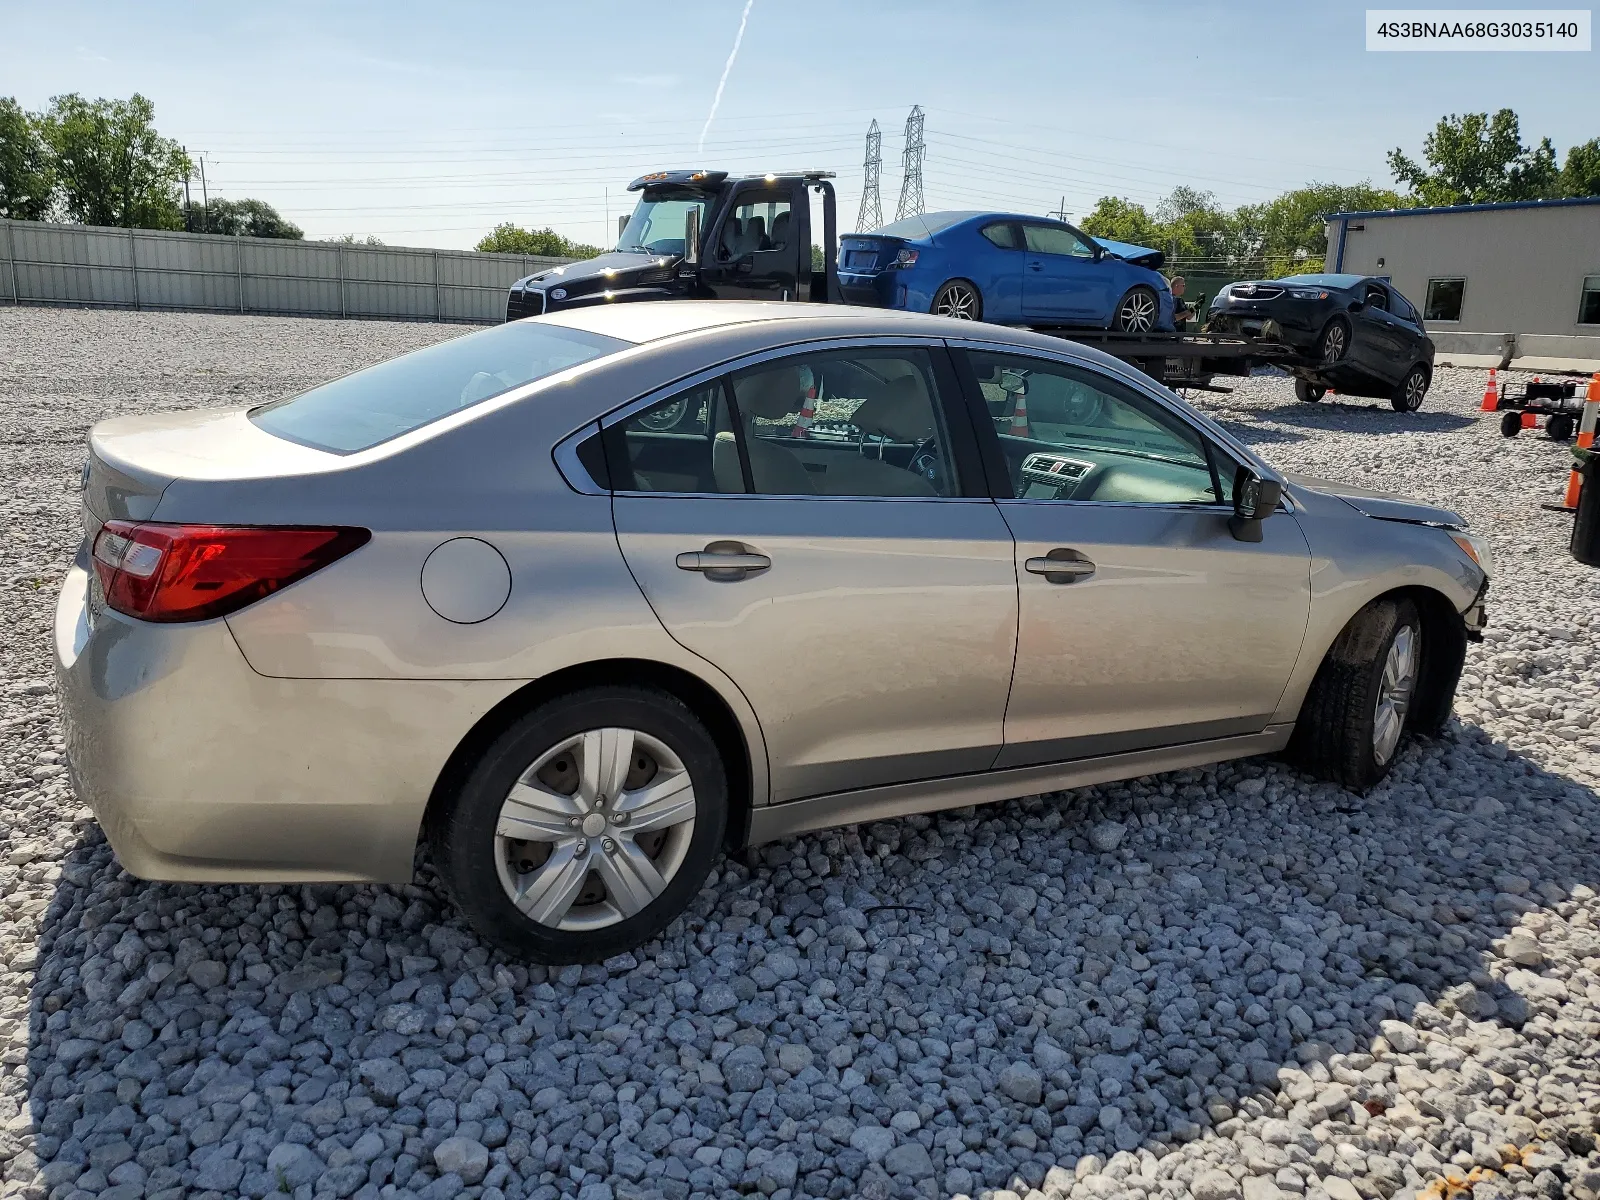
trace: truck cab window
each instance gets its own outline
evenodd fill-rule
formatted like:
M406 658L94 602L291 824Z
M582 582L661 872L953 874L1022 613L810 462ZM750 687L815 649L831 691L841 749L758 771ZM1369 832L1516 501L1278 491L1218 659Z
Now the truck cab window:
M718 243L718 256L724 261L737 261L762 253L788 249L791 239L792 212L789 195L780 193L756 193L740 197L725 219Z

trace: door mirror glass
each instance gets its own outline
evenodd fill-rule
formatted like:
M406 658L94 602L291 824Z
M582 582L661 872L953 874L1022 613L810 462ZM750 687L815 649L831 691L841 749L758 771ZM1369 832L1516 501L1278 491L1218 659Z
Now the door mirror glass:
M1262 540L1260 523L1275 511L1281 498L1282 487L1279 482L1263 478L1248 466L1239 466L1235 476L1232 495L1234 515L1230 520L1230 529L1237 540L1257 542Z
M684 261L689 264L698 264L700 257L700 208L694 207L686 210L684 226Z

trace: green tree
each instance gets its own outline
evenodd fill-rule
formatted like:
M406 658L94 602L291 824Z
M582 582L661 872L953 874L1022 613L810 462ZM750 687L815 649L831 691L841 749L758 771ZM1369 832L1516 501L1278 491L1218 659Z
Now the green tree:
M1323 270L1327 251L1326 222L1331 215L1341 211L1372 211L1409 206L1406 198L1391 190L1374 187L1368 180L1354 186L1315 182L1290 191L1264 204L1240 207L1235 216L1247 240L1257 243L1262 273L1269 277Z
M1113 196L1102 196L1094 209L1080 224L1081 229L1092 236L1134 244L1155 247L1161 238L1154 220L1143 206L1125 198Z
M297 240L304 238L303 230L282 217L272 205L257 199L230 200L218 198L205 205L195 205L190 212L190 230L252 237Z
M0 217L25 220L43 220L51 213L54 190L54 171L49 149L40 131L37 118L23 110L14 98L0 96Z
M583 259L595 257L604 252L599 247L571 241L548 227L541 230L524 229L511 222L503 222L495 227L476 244L477 251Z
M1569 148L1559 179L1559 194L1566 197L1581 197L1600 196L1600 137Z
M347 233L324 240L334 243L352 245L383 246L385 243L374 235L366 235L364 238L352 233Z
M1554 197L1559 192L1555 151L1548 137L1531 147L1522 144L1519 119L1513 110L1503 109L1493 113L1452 114L1441 119L1422 144L1426 168L1407 157L1399 147L1389 152L1388 159L1394 179L1410 188L1413 195L1424 205L1447 205L1526 200Z
M75 93L54 97L40 125L52 153L63 206L71 219L93 225L170 229L183 229L181 197L183 181L191 170L191 162L177 143L158 134L153 125L153 104L137 92L128 101L101 99L90 102Z

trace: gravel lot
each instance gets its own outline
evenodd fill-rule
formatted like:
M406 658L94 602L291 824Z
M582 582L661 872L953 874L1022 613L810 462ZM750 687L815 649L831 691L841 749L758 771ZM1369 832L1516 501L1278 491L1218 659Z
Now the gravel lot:
M1494 539L1499 566L1486 642L1472 649L1449 736L1407 750L1390 780L1363 799L1262 760L826 834L765 848L755 869L730 864L671 935L635 959L546 973L491 956L444 907L426 875L408 888L147 885L124 874L66 782L49 681L54 592L76 542L75 481L88 425L118 412L260 401L462 330L458 327L214 316L0 309L0 502L8 548L0 574L0 788L0 1146L5 1196L578 1196L888 1196L1311 1198L1471 1195L1600 1196L1600 805L1597 691L1600 577L1565 556L1568 521L1537 506L1559 499L1567 458L1541 436L1505 440L1476 411L1483 373L1442 370L1422 413L1402 416L1369 403L1297 405L1285 379L1259 378L1198 403L1280 464L1457 506Z

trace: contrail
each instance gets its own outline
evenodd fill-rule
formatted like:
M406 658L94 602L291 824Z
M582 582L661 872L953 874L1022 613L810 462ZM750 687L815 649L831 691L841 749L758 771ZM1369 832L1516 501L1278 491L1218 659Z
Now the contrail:
M725 85L738 54L750 12L755 0L746 0L736 36L732 48L718 83L711 108L697 144L697 153L702 152L705 139L719 107Z

